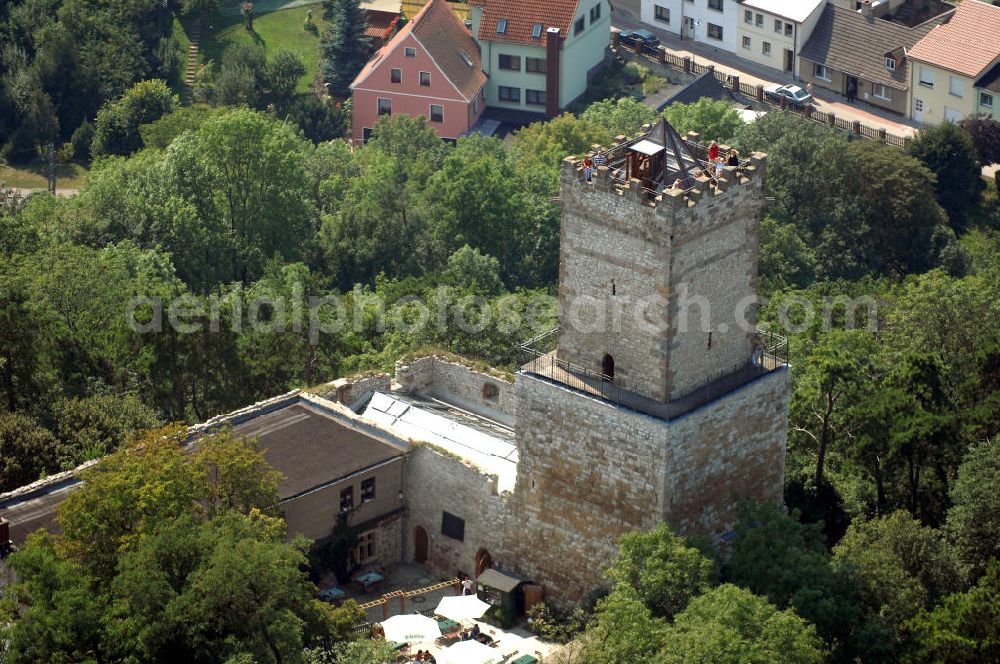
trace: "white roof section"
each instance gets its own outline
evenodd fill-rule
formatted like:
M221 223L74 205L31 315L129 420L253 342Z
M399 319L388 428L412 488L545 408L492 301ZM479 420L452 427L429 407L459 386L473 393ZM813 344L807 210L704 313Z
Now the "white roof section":
M630 147L630 150L647 155L655 155L663 152L665 148L664 146L649 140L643 139Z
M750 124L768 113L765 111L758 111L750 109L735 109L737 114L745 124Z
M826 3L826 0L744 0L743 6L756 9L800 23L810 16L817 7Z
M516 467L519 452L513 442L513 432L506 427L441 402L414 397L375 391L360 415L405 439L430 443L461 458L483 471L497 476L497 491L513 491L516 480Z
M362 9L369 11L377 11L397 14L401 13L402 0L365 0L360 3Z

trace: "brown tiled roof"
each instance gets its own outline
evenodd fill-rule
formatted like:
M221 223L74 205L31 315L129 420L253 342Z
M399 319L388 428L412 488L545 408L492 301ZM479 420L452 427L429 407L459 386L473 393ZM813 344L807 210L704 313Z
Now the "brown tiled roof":
M455 15L448 6L446 0L430 0L393 38L374 54L352 83L352 87L357 85L376 69L386 54L391 53L410 35L417 39L446 76L466 99L471 100L485 85L487 78L482 69L479 47L464 24ZM468 63L463 54L469 58Z
M580 0L479 0L476 4L482 4L484 9L479 29L479 40L508 42L532 45L545 46L545 31L551 27L559 28L563 37L567 37ZM497 34L497 26L500 19L508 21L504 34ZM533 27L540 22L542 26L540 37L536 39L532 37Z
M910 50L910 57L968 76L979 76L1000 54L1000 7L973 0L965 0L960 3L948 22L937 26Z
M976 87L991 91L1000 93L1000 63L998 63L979 79L975 84Z
M479 47L466 26L453 12L445 0L431 0L406 27L410 26L413 33L444 73L467 99L474 97L486 83L487 78L482 69Z
M942 16L913 28L878 18L868 18L857 12L827 4L812 34L800 52L801 57L865 80L903 90L908 89L908 57L899 62L893 72L885 68L885 53L899 48L910 49L947 15Z
M387 36L386 33L398 15L394 15L386 12L376 11L369 11L367 14L367 26L364 32L365 37L377 39L383 39Z

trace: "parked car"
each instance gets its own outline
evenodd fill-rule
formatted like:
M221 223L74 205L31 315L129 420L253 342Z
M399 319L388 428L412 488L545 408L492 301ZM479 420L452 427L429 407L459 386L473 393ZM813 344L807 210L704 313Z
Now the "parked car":
M799 86L790 84L784 85L774 85L765 89L765 96L772 101L779 102L783 99L788 103L799 106L806 106L811 104L813 100L812 96Z
M636 30L624 30L619 32L619 43L626 45L638 52L643 51L651 53L656 53L660 45L660 41L658 37L649 31L644 29Z

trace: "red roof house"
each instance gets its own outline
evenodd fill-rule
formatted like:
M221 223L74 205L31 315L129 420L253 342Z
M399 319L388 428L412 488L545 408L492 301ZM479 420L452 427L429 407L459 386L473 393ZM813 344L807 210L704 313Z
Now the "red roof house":
M365 66L351 85L353 93L353 138L359 141L366 141L380 116L401 113L413 116L425 116L442 138L455 139L467 132L478 120L485 107L483 91L487 78L482 69L479 47L464 24L452 12L445 0L430 0Z

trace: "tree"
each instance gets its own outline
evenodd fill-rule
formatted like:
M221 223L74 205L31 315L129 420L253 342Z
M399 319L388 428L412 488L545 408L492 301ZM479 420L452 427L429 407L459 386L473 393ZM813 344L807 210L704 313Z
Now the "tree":
M132 437L162 425L156 413L133 394L120 395L104 394L81 398L75 397L60 400L54 404L52 415L55 430L60 442L59 447L60 465L66 470L85 461L98 458L112 451Z
M958 125L969 134L976 152L977 159L982 166L1000 162L1000 121L984 114L976 114L964 117Z
M367 24L366 16L360 5L359 0L323 0L324 18L329 25L322 35L320 43L321 75L324 82L328 84L329 93L335 97L344 98L350 96L349 86L368 60L370 49L368 38L364 34Z
M0 494L38 480L46 473L53 472L58 468L57 459L57 441L51 432L40 426L28 416L17 413L0 413Z
M744 124L732 105L725 101L704 97L691 104L674 103L664 109L663 115L672 126L682 135L692 131L700 133L705 141L714 140L721 142L729 142Z
M127 155L143 147L139 129L140 125L151 123L172 112L180 102L163 80L149 80L137 83L119 100L106 104L97 115L91 149L94 157L112 154Z
M594 619L583 637L583 649L580 660L589 664L617 664L621 662L640 664L650 664L661 661L659 654L665 642L667 626L666 620L654 617L651 611L633 589L625 587L614 591L607 597L598 602Z
M658 116L654 108L630 97L623 97L616 100L610 98L594 102L587 107L580 116L582 119L606 129L613 135L623 135L632 136L645 124L653 123Z
M974 576L982 574L990 558L1000 560L1000 439L994 438L969 448L960 466L950 494L953 505L947 513L947 530L951 539L955 544L965 564L969 566Z
M221 4L221 0L183 0L183 13L188 16L193 16L198 15L202 17L206 17L218 13Z
M802 664L818 664L824 661L825 649L814 628L790 609L780 611L765 599L733 585L724 584L692 599L687 608L677 616L674 623L666 632L666 642L659 661L675 664L691 662L712 662L718 664L766 664L777 661Z
M308 655L305 659L305 664L334 664L334 662L350 662L354 664L392 664L397 661L397 656L390 643L380 640L361 640L338 644L333 650L330 659L321 658L316 654Z
M268 61L264 71L264 75L272 95L279 101L287 100L294 92L300 78L307 72L302 59L297 53L283 48L274 53Z
M951 225L957 232L965 228L969 212L976 207L981 186L981 169L976 160L976 152L970 135L956 124L946 121L937 126L921 129L906 148L907 153L922 161L936 176L936 198L946 212Z
M905 511L899 510L890 515L869 520L858 518L851 524L842 540L834 549L833 566L847 569L859 583L863 602L871 614L895 632L898 642L902 641L904 624L922 609L929 609L945 595L955 592L962 586L962 579L953 550L938 532L922 525Z
M814 280L817 267L815 251L803 240L794 224L783 224L770 217L766 217L761 221L759 271L763 292L771 292L784 287L807 288Z
M649 609L654 617L669 619L684 610L691 598L707 590L713 574L713 562L703 556L699 550L687 545L684 539L674 534L666 523L661 522L655 529L644 533L629 533L621 538L618 553L607 572L607 576L613 580L616 588L623 587L635 592Z
M443 275L448 282L460 288L468 288L476 292L486 295L498 295L503 291L504 287L499 275L499 262L491 256L483 254L468 245L464 245L449 257L446 268Z
M311 94L297 95L286 105L285 110L289 119L300 127L305 137L314 143L321 143L344 137L350 121L350 100L340 104L332 102L330 98L321 98Z

